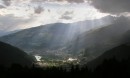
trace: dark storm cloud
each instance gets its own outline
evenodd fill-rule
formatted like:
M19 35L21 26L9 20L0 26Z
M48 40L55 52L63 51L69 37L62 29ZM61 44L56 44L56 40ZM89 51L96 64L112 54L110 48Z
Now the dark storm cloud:
M113 14L126 12L130 12L130 7L129 9L130 4L130 0L92 0L92 5L93 5L102 12L107 13L112 13Z
M11 5L11 0L3 0L4 5L9 6Z
M44 11L43 7L39 6L36 8L34 8L34 12L37 14L39 14Z

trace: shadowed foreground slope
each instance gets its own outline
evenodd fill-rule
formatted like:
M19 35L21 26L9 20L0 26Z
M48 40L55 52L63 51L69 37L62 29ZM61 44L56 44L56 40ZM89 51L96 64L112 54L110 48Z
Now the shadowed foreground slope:
M101 63L105 60L114 59L118 61L120 61L130 59L130 46L128 45L124 45L126 44L122 45L121 45L112 49L107 51L103 54L92 61L90 62L88 62L87 66L90 68L94 68L101 64L103 64ZM130 66L130 62L129 60L129 64Z
M0 43L0 65L8 66L12 66L10 65L15 63L18 64L25 66L26 64L26 66L30 66L32 64L33 60L32 61L31 57L21 50L8 44L1 42Z

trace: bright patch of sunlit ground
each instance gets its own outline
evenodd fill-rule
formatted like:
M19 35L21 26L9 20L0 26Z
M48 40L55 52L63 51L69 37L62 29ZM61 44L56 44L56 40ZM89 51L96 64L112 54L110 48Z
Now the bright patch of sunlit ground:
M38 66L43 67L51 67L55 66L56 67L65 66L74 65L78 65L79 64L79 60L76 58L71 58L71 57L67 59L63 60L48 60L40 59L43 57L41 56L36 55L36 57L35 55L36 60L35 64Z

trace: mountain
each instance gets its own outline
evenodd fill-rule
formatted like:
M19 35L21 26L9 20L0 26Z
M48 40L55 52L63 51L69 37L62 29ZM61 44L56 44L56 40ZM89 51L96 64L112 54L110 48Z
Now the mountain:
M98 26L100 27L105 25L111 22L109 21L108 23L108 19L112 19L113 21L113 17L112 16L108 16L101 19L92 20L88 20L75 23L69 24L58 23L45 25L23 30L16 33L1 37L0 40L4 42L8 43L21 49L28 53L37 54L48 56L50 55L51 57L54 56L62 57L71 56L72 53L76 53L72 51L70 47L73 41L81 34L93 28L94 27ZM102 21L101 20L105 20L105 21L101 23L97 23Z
M37 54L42 54L46 53L50 54L54 52L53 51L61 50L67 43L69 39L70 40L72 37L73 36L69 37L67 37L71 34L67 34L70 32L70 26L67 25L69 24L55 23L57 24L52 24L44 26L34 27L35 28L26 29L22 31L12 34L2 37L0 40L13 45L14 46L15 46L25 51L25 52ZM47 51L49 52L46 52Z
M0 43L0 65L9 66L11 66L13 64L21 64L19 65L26 66L24 65L28 66L31 66L33 61L31 57L21 50L8 44L1 42Z
M90 32L85 32L85 33L80 35L73 43L75 44L72 44L76 46L72 48L74 50L82 53L85 49L85 52L87 52L87 56L88 60L87 58L86 61L90 61L95 58L99 56L104 53L104 52L120 45L126 43L126 39L127 41L129 37L130 39L130 35L125 35L129 33L127 32L130 31L130 26L129 19L128 19L124 17L119 17L118 19L114 20L112 24L107 26L102 27L94 30L88 31Z
M87 66L90 68L95 68L101 64L102 64L104 60L107 60L115 58L116 60L121 61L125 60L130 59L130 46L125 44L124 44L122 45L121 45L117 47L111 49L107 51L100 56L95 59L92 61L87 63ZM130 60L129 63L130 65Z
M10 31L0 30L0 37L11 34L15 33L19 31L20 31L22 30L18 30Z

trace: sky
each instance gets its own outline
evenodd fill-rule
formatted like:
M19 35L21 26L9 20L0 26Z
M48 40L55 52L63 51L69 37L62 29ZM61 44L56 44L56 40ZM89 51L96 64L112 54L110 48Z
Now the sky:
M101 12L106 13L117 14L126 13L130 12L129 3L130 5L130 0L88 0L92 2L90 3Z
M89 20L99 19L110 14L106 13L104 13L99 10L94 6L89 3L88 1L82 0L0 0L0 31L12 31L22 29L24 29L37 26L53 23L59 23L57 22L64 23L71 23L80 21Z
M87 20L101 19L101 18L106 16L109 15L117 16L119 17L123 15L129 17L130 15L130 7L129 9L130 0L0 0L0 33L8 31L11 31L23 29L34 27L47 24L56 23L70 23Z

